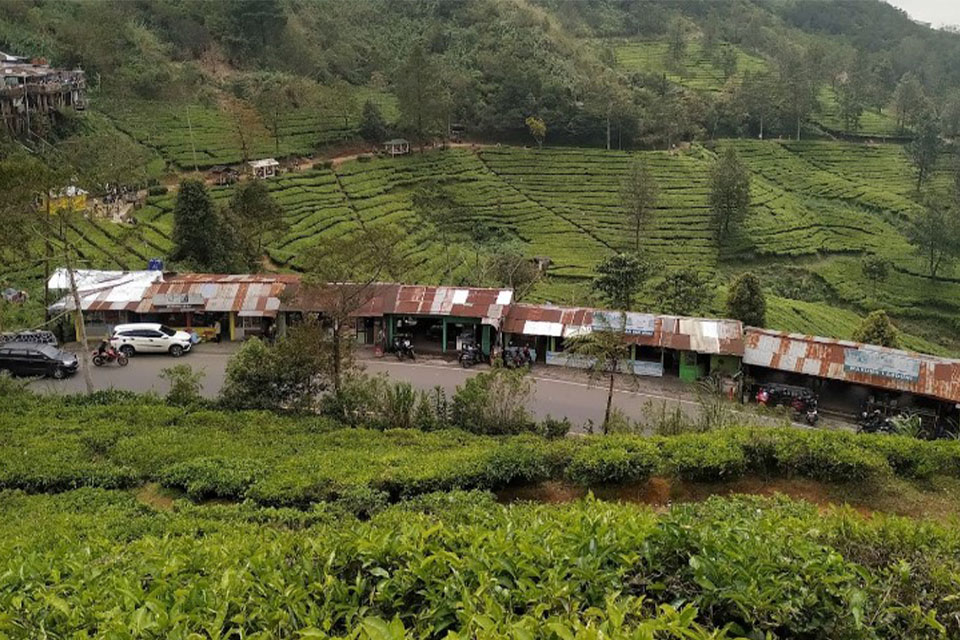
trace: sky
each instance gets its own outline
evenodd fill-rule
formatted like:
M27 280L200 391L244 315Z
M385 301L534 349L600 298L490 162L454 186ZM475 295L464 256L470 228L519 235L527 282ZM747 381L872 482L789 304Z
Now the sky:
M913 19L930 23L935 27L940 27L944 25L960 25L960 0L886 0L891 4L906 11Z

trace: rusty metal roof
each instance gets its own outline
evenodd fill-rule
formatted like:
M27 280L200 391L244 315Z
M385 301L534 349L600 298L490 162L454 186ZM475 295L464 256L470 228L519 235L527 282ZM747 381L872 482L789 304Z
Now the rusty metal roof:
M482 323L499 327L503 318L511 306L513 295L512 290L504 289L411 285L395 285L392 292L386 286L383 295L383 313L398 315L443 316L451 317L478 318Z
M186 274L169 277L165 282L150 287L135 310L140 313L189 310L215 312L234 312L241 316L260 316L275 317L280 308L281 297L288 286L298 281L298 276L269 274L235 275Z
M559 337L575 335L590 331L593 323L593 309L542 305L517 304L511 307L505 319L503 327L504 332L517 334L551 336Z
M960 403L960 361L895 349L801 334L795 334L748 327L745 331L745 346L743 362L747 364L870 386L915 393Z
M695 318L675 316L658 316L655 336L658 346L678 350L688 350L706 354L729 355L742 356L744 347L742 322L736 320Z

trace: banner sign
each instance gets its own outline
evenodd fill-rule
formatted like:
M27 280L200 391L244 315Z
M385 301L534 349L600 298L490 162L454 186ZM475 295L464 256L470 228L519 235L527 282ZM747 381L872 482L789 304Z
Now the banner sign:
M547 351L545 355L547 365L564 366L585 369L592 367L595 360L590 357L562 352ZM663 366L660 362L644 361L633 361L625 360L620 363L620 372L625 373L631 372L635 375L658 377L663 377Z
M161 307L174 308L203 306L205 303L203 296L198 292L189 292L187 293L165 294L154 294L152 303L154 307Z
M844 370L848 372L863 374L903 381L915 382L919 380L920 360L900 354L862 349L845 349Z
M626 334L634 335L653 336L655 331L655 316L647 314L628 312L624 314L619 312L595 310L593 314L593 331L618 331L623 330Z

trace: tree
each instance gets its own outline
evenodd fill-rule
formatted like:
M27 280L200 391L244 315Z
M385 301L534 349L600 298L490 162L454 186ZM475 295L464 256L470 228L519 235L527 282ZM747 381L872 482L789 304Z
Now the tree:
M709 203L714 219L717 241L721 242L725 239L732 224L739 222L746 216L750 205L750 179L748 171L732 147L728 147L716 161L711 173Z
M525 121L526 124L531 135L537 143L539 148L541 149L546 135L547 129L545 122L542 118L534 116L528 116Z
M779 101L786 119L795 122L796 139L800 140L802 123L818 106L817 93L818 87L815 74L816 62L810 52L795 48L784 51L778 63L779 82L779 89L782 96Z
M917 176L916 189L918 193L924 181L935 169L939 156L941 145L939 134L939 128L932 118L928 117L919 122L917 134L907 146L907 153L916 171Z
M619 310L631 310L633 303L633 299L648 277L651 270L650 266L638 256L620 253L611 256L599 264L596 268L598 274L593 283L593 289L606 301L615 308Z
M423 218L432 224L439 234L444 253L444 282L449 283L453 269L451 262L452 234L458 220L465 217L451 195L437 181L429 181L420 186L414 193L412 199L413 206Z
M487 271L492 282L497 286L513 289L515 300L522 300L543 277L543 273L537 265L523 254L522 248L515 243L505 243L496 247L488 259Z
M760 327L765 326L766 302L765 295L759 279L754 274L747 272L736 278L729 289L726 302L726 309L729 316L740 321L749 326Z
M840 75L837 84L836 92L840 115L846 131L857 132L860 128L860 121L864 108L864 100L859 79L852 74L845 72Z
M282 208L273 199L264 181L258 180L249 180L239 183L235 188L228 205L229 215L251 248L260 257L263 252L263 238L268 234L281 234L285 226Z
M530 429L534 423L527 408L532 401L534 390L533 381L526 368L512 370L501 367L495 367L490 371L481 373L466 380L464 384L458 387L452 399L452 421L456 426L471 432L491 435L514 434Z
M740 111L745 114L748 129L752 129L758 132L758 137L763 140L765 130L773 125L777 114L781 110L780 95L777 79L770 73L765 71L746 74L736 91L736 102Z
M302 295L319 303L330 332L330 349L324 365L335 393L340 394L344 375L349 369L352 340L345 339L344 332L349 330L352 315L376 296L376 283L388 280L399 280L407 270L408 262L402 248L402 242L406 235L400 230L391 226L364 227L345 237L326 239L311 248L305 259L305 272L301 286Z
M241 159L245 163L251 159L250 150L252 143L251 136L258 130L263 131L261 119L257 112L241 100L227 96L223 101L223 107L230 119L234 136L241 153ZM193 135L191 129L191 145Z
M944 204L942 199L928 199L924 208L915 218L907 234L910 241L925 260L929 279L936 279L941 269L960 255L960 216L957 209Z
M669 272L665 277L655 288L655 296L659 310L664 313L687 316L698 313L711 296L713 292L708 288L710 284L696 272L685 270Z
M718 54L718 59L717 63L723 72L725 78L728 79L735 75L738 67L738 56L737 51L733 46L727 45L720 48Z
M884 310L877 310L872 312L865 318L854 332L852 337L854 341L874 345L893 348L900 348L899 333Z
M194 269L227 272L249 269L253 258L235 225L229 224L224 213L216 209L203 181L187 179L181 181L174 209L171 260L180 262Z
M669 26L668 43L669 62L678 67L682 62L686 51L686 24L683 18L678 14L671 22Z
M891 266L891 262L887 259L875 254L872 254L865 257L861 263L861 267L864 277L872 283L873 296L876 296L878 283L885 281L888 277Z
M907 128L911 128L922 120L922 115L926 108L926 100L922 84L914 72L907 72L901 78L894 91L892 100L893 108L897 118L897 124L901 131Z
M402 123L414 132L422 153L427 135L438 125L442 110L441 97L440 74L432 60L426 53L421 45L417 44L412 49L396 80L396 92Z
M641 232L650 211L656 204L658 189L656 180L639 158L632 163L628 173L621 183L620 192L621 207L634 228L635 236L635 243L634 250L639 252Z
M387 133L386 123L381 114L379 107L371 100L367 100L364 104L362 111L360 128L359 132L362 138L368 142L375 143L380 143L385 140Z
M266 119L275 142L275 152L280 155L281 126L288 112L306 102L309 90L303 81L295 77L279 73L265 73L255 77L252 93L252 101L260 112Z
M275 346L270 346L258 339L249 340L231 357L227 364L225 380L220 395L220 401L231 409L262 409L275 410L286 409L309 410L315 407L319 395L329 387L328 369L324 365L325 351L323 347L326 331L315 322L307 323L291 327L287 336L280 339Z
M629 359L631 346L626 338L626 312L620 312L618 321L611 326L602 327L598 330L576 336L570 339L568 349L570 353L587 364L587 370L591 380L607 379L607 394L602 428L604 435L609 432L614 387L617 374L624 372L623 365Z

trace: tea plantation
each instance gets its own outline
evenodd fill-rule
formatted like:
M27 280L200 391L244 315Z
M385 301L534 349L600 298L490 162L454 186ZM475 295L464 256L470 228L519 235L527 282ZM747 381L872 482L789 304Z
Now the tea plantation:
M414 265L406 280L436 283L446 270L440 232L412 206L413 191L427 181L438 181L462 209L451 236L452 281L475 284L474 246L468 235L476 224L503 228L531 255L551 258L550 277L531 294L534 299L566 303L591 303L588 284L596 263L614 251L633 250L634 235L619 206L619 185L632 157L641 156L660 185L659 201L641 238L641 250L663 267L697 270L722 287L734 273L747 269L761 273L771 298L771 327L848 338L863 314L876 307L886 308L902 326L907 347L935 353L956 353L959 347L942 326L957 326L960 287L950 278L931 282L905 234L910 221L919 210L910 167L901 146L812 141L808 142L731 140L718 143L735 147L752 172L753 205L749 216L722 250L717 249L707 204L708 173L715 151L698 145L679 152L622 152L577 148L547 148L542 151L504 146L449 150L367 162L347 161L334 167L286 174L270 182L272 192L287 213L288 231L268 244L268 253L276 264L295 270L302 267L303 251L318 242L354 232L363 225L397 224L409 234L404 244ZM134 261L137 254L153 254L169 244L174 195L151 199L124 245L113 249L114 256L97 256L111 263ZM868 253L889 258L895 266L887 280L874 286L862 274L861 258ZM218 201L229 196L229 187L213 190ZM946 186L946 171L934 176L934 185ZM703 312L722 313L720 298ZM641 295L640 307L655 309L653 300Z
M497 504L485 490L522 486L550 478L586 485L643 481L651 474L722 483L745 474L807 477L838 486L875 484L894 477L919 484L960 476L960 444L789 429L742 429L663 438L599 437L552 441L532 436L480 437L457 431L349 430L322 418L172 408L149 398L99 396L88 398L18 398L0 417L0 631L5 637L495 638L740 638L744 637L945 638L957 636L960 538L954 525L875 514L868 519L850 509L816 506L783 498L721 497L662 510L586 499L561 505Z

